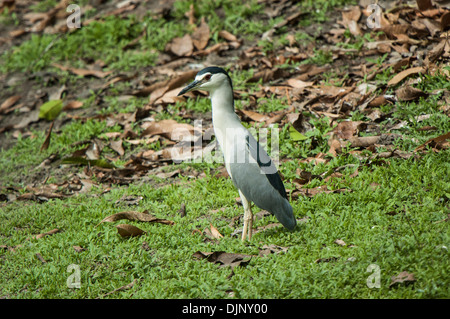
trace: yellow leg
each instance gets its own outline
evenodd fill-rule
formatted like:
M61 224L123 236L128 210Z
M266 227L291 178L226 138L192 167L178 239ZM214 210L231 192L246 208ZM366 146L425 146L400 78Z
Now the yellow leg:
M242 240L243 242L246 238L248 233L248 240L251 240L252 235L252 231L253 217L251 210L251 206L249 202L241 192L240 190L239 192L242 202L244 209L244 223L242 235Z

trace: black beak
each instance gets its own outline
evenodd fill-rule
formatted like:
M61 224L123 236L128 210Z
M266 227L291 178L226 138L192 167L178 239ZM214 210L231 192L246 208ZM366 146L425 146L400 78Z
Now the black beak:
M196 88L201 82L196 80L194 81L187 86L181 90L177 96L180 96Z

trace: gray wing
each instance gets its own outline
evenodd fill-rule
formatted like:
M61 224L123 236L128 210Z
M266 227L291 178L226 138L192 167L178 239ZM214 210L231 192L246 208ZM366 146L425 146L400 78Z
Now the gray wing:
M265 150L254 138L249 132L245 138L245 143L241 143L241 152L245 153L245 160L235 160L230 163L230 174L234 184L244 195L248 200L254 202L257 206L270 212L288 229L293 229L296 223L292 208L288 201L284 185L279 175L275 165Z

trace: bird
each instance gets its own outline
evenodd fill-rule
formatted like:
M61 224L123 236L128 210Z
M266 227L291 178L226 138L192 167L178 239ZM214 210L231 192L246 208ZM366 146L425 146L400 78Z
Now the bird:
M252 238L253 218L251 203L273 214L282 225L289 230L293 230L296 226L296 221L291 204L289 202L283 182L274 163L262 146L256 140L250 132L244 127L235 111L232 80L227 72L222 68L215 66L209 66L199 71L196 75L194 80L180 91L178 97L190 91L198 90L207 91L211 101L213 129L220 148L223 154L226 169L234 185L238 190L244 210L243 227L241 240L245 241L247 235L249 242Z

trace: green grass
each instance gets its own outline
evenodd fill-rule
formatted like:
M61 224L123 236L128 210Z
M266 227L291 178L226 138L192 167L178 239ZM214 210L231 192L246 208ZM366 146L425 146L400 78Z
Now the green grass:
M227 298L232 290L237 298L448 298L448 228L445 222L437 223L447 217L446 208L448 185L441 177L450 174L446 152L437 154L429 153L420 160L391 160L390 164L368 168L360 165L358 177L351 179L345 177L337 183L353 191L345 194L324 194L292 201L297 218L308 216L308 220L291 233L278 227L255 234L251 244L244 244L238 239L229 237L233 230L228 224L233 216L242 213L242 208L235 205L234 198L237 194L229 179L216 178L210 175L193 183L175 184L157 188L147 183L115 188L109 193L98 196L99 191L65 200L54 200L41 204L17 202L3 208L0 216L4 221L0 227L3 244L10 246L23 245L14 252L2 252L2 268L8 270L2 275L1 294L13 298L50 298L57 295L61 298L94 298L127 284L136 278L141 279L137 289L114 293L113 297L155 298ZM131 208L112 204L124 195L145 197L134 210L148 209L154 215L174 221L174 226L129 222L148 232L139 238L121 239L113 225L125 222L105 223L95 227L104 217ZM253 258L246 268L234 268L234 276L229 279L230 269L222 269L205 261L194 260L191 255L197 251L223 251L258 255L258 248L264 244L274 244L290 248L286 254ZM216 246L205 242L192 230L208 228L210 222L225 236ZM414 285L389 289L390 277L402 271L413 272L417 280ZM67 267L71 264L79 265L81 273L81 289L70 289L66 287ZM381 289L366 287L367 267L375 263L381 268ZM36 240L26 240L33 235L54 229L61 229L62 233ZM177 212L181 204L185 202L187 217L181 218ZM276 221L272 217L257 221L255 227ZM352 247L341 247L333 242L339 238ZM335 261L317 263L315 260L336 257ZM43 264L36 258L35 253L40 253L47 263ZM80 246L88 250L78 253L72 246ZM211 210L223 207L225 211L211 214ZM141 249L143 242L147 242L150 250ZM253 278L251 286L245 284L248 277Z
M20 201L0 204L0 244L16 248L12 251L0 247L0 298L98 298L139 278L133 288L111 294L105 298L443 298L449 298L449 236L448 219L450 166L448 150L436 152L429 150L415 159L370 159L371 152L365 151L357 158L350 149L324 163L301 161L329 151L328 134L332 129L326 120L306 111L302 114L313 127L301 140L292 140L288 125L279 125L281 172L288 190L294 190L298 169L322 176L311 181L306 188L325 186L330 190L348 189L341 193L321 193L312 197L290 198L297 219L305 218L292 233L279 226L256 233L250 243L230 235L243 224L231 227L232 218L243 215L243 207L236 204L237 192L230 178L216 178L215 171L223 166L219 163L186 163L166 166L165 171L178 169L189 172L173 180L147 176L144 181L122 186L97 185L88 193L44 202ZM21 45L1 55L0 72L49 70L52 62L66 63L75 67L84 67L87 62L100 58L112 69L121 72L151 65L171 38L193 31L184 27L190 4L194 4L196 18L206 16L216 42L218 31L224 29L243 37L257 37L276 22L257 19L263 8L254 1L177 1L168 20L151 17L107 18L102 22L95 22L66 36L34 35ZM104 120L71 120L55 130L48 150L39 151L45 137L45 131L31 130L32 136L19 136L15 144L0 154L0 185L22 188L24 194L31 177L44 181L41 171L35 169L45 158L56 153L64 157L85 146L73 146L77 142L99 137L106 132L124 132L120 125L109 127ZM415 86L431 95L413 102L400 102L380 108L390 115L379 124L383 133L393 122L406 121L407 125L393 132L405 136L394 143L398 149L411 152L419 145L450 130L448 119L439 109L443 97L439 90L450 89L447 77L438 74L424 77ZM262 246L271 244L289 248L287 253L252 258L248 266L231 269L193 258L195 251L220 251L258 255ZM94 91L83 100L85 108L95 114L131 113L148 102L147 98L133 98L124 102L118 98L130 87L114 85L104 97L106 107L91 110L99 93ZM210 99L198 98L166 106L163 112L152 113L156 120L169 119L190 122L178 114L185 111L200 115L210 111ZM175 221L173 226L129 221L97 224L105 217L125 210L148 211L158 217ZM309 13L300 25L325 21L331 9L354 1L303 1L298 5ZM253 69L231 72L235 89L251 92L259 91L261 82L248 84ZM271 112L284 109L287 101L273 97L258 100L259 112ZM114 226L123 223L132 224L146 231L142 236L126 239L119 236ZM67 266L79 265L81 279L79 289L67 288ZM390 288L391 278L403 271L414 273L416 283ZM195 231L209 228L211 223L225 236L213 244L207 241ZM380 267L380 288L367 288L368 268L372 263ZM308 62L320 65L332 62L331 53L317 49ZM60 169L58 162L48 173L47 185L71 176L55 176ZM121 49L144 31L148 34L139 41L139 51ZM124 196L143 197L137 206L128 206L120 199ZM370 36L350 40L348 48L361 48ZM254 226L259 227L276 222L274 216L256 219ZM390 68L375 78L382 84L394 76ZM29 239L34 235L50 231L57 227L61 232L39 239ZM59 74L65 84L75 84L78 79L63 72ZM237 110L249 104L249 97L244 95L236 103ZM285 43L280 29L280 41L273 47L265 43L268 52ZM351 120L365 120L365 115L357 111L351 114ZM126 156L139 150L125 142ZM156 142L145 149L160 150L164 145ZM206 174L201 178L189 177L191 170ZM344 175L325 181L336 169ZM178 211L182 204L186 204L186 217L181 217ZM296 34L296 38L312 43L313 38ZM35 12L52 5L53 1L45 1ZM70 167L70 173L82 172L83 167ZM434 131L421 131L422 126L435 126ZM337 76L331 73L323 77L331 82ZM102 154L115 156L107 146ZM336 239L344 240L346 247L335 244ZM122 158L113 163L120 167L126 160ZM426 120L417 121L419 115L430 115ZM73 246L84 247L86 251L76 252ZM44 264L36 257L37 252L46 260ZM393 94L396 87L387 89L386 94ZM1 188L1 194L8 193L9 189ZM381 56L375 63L384 63Z

